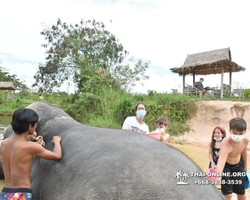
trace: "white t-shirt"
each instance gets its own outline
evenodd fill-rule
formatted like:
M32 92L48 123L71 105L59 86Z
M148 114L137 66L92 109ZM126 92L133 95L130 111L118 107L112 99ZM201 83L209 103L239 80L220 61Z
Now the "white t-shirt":
M131 117L127 117L124 122L123 125L122 129L130 130L135 131L141 133L145 133L143 134L149 133L149 129L147 125L143 122L143 124L141 124L137 121L135 116L129 116Z

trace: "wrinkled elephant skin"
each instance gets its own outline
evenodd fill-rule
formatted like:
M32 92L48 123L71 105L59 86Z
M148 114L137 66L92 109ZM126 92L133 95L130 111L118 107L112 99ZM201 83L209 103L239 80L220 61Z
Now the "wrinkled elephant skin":
M202 177L191 177L190 172L201 172L195 163L179 151L169 146L144 135L131 131L100 128L88 126L75 121L62 110L44 103L37 102L27 106L39 113L39 123L38 121L36 132L43 137L46 144L45 149L53 150L54 145L51 141L56 134L62 138L63 159L59 162L38 158L34 158L31 176L31 182L33 193L33 199L38 200L70 200L84 199L89 200L159 200L177 200L186 199L191 200L224 199L218 190L212 185L201 185L195 184L195 181L209 179ZM186 179L187 185L177 185L178 180L175 176L178 170L181 170L190 176ZM9 137L13 134L10 126L6 131L5 136Z

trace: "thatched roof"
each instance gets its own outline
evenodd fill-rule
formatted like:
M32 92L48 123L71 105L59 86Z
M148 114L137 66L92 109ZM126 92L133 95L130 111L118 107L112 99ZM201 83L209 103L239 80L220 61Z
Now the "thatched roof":
M170 70L175 73L177 73L181 75L193 74L198 75L217 74L222 72L222 65L224 68L224 73L229 72L233 72L244 71L245 69L246 68L240 66L236 63L231 61L231 53L230 48L223 48L225 49L221 49L210 51L204 52L188 55L184 63L181 67L171 68Z
M0 90L21 90L17 88L16 88L13 83L14 82L0 82Z

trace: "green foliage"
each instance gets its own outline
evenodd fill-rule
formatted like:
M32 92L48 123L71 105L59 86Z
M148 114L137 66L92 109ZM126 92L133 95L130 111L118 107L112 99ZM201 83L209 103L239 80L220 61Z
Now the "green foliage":
M8 73L4 71L7 70L1 67L0 68L0 81L6 81L7 77L7 75Z
M17 78L17 75L13 74L15 75L10 75L7 71L6 73L6 69L1 67L0 68L0 81L7 82L13 82L14 86L23 90L28 90L28 88L21 80Z
M189 117L190 112L194 113L196 110L195 102L195 98L191 98L184 95L174 95L166 93L157 93L153 91L149 91L147 95L143 95L137 94L128 96L124 96L124 98L120 97L119 102L115 108L115 112L114 118L117 123L122 125L126 117L131 116L135 116L135 106L139 103L143 103L146 105L147 113L143 121L149 126L150 132L156 129L155 122L157 118L162 117L166 118L169 123L168 128L169 126L169 133L172 134L170 131L174 130L174 134L182 134L186 131L188 127L180 124L185 124L186 119ZM171 128L172 124L177 127ZM175 125L179 123L179 127Z
M121 127L119 126L121 125L114 122L110 121L110 119L107 119L102 117L96 116L92 116L94 117L91 117L88 124L92 126L101 127L116 129L120 129Z
M3 104L5 99L4 98L4 92L0 90L0 105Z
M64 92L58 92L44 93L39 97L37 93L34 93L23 91L18 94L12 99L7 100L3 98L0 98L0 113L8 113L12 114L17 108L24 107L35 101L42 101L59 107L79 122L90 125L100 127L121 129L123 123L126 117L131 116L135 116L135 106L139 103L143 103L146 105L147 113L143 121L149 126L150 131L155 130L155 122L157 118L162 117L166 118L168 122L168 127L167 132L171 135L179 135L184 133L190 129L185 123L190 113L194 113L196 110L195 103L194 105L195 100L189 97L164 93L159 93L153 92L147 95L139 94L133 94L127 93L119 89L106 86L107 87L102 87L96 82L92 82L92 84L96 83L95 88L90 87L85 87L86 92L75 94L68 94ZM4 96L2 92L0 97Z
M81 20L79 24L75 24L75 25L64 23L59 18L56 24L52 25L52 27L47 27L40 33L45 37L46 43L42 45L46 50L46 60L45 64L39 64L39 69L35 75L36 83L32 86L39 86L39 92L50 91L55 87L61 86L64 82L69 80L75 82L80 92L88 88L97 77L97 75L105 77L106 83L111 87L121 87L128 90L130 85L131 88L135 83L149 78L145 74L146 69L149 67L149 62L143 62L142 60L124 59L128 56L128 52L114 35L108 31L103 23L92 20L85 21ZM128 60L129 64L124 62ZM130 65L131 62L134 65Z
M150 130L152 130L152 131L156 129L156 125L155 123L157 118L162 117L168 118L164 115L164 105L158 105L154 103L152 104L146 104L147 113L144 122L148 125Z
M244 99L246 100L250 100L250 89L244 89Z
M168 113L168 118L172 120L170 121L177 121L181 123L184 123L189 115L190 115L190 111L194 110L195 106L194 101L190 100L186 101L182 101L170 102L168 105L168 109L167 107Z
M114 118L116 122L121 124L122 126L123 121L129 116L133 116L135 113L135 108L134 103L132 97L133 96L129 96L128 98L127 94L125 97L119 99L116 106L114 110Z
M172 123L168 124L168 127L167 132L170 133L171 136L177 136L181 135L186 132L190 131L190 128L188 124L179 122L177 121L173 121Z
M18 108L25 107L28 105L26 104L17 96L18 97L16 97L12 99L7 100L9 101L5 101L3 102L5 103L1 104L0 109L0 113L11 114Z
M25 90L23 90L19 93L11 93L12 99L7 99L7 96L9 92L1 90L0 91L0 114L12 114L16 109L21 108L27 107L30 104L37 101L42 101L39 98L38 94L36 93L29 92ZM49 101L45 101L45 102L50 104L57 105Z

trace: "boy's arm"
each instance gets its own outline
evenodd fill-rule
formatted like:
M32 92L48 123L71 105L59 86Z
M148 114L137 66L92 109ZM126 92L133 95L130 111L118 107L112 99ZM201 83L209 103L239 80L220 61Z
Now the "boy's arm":
M221 180L220 174L222 173L227 159L228 155L230 152L229 148L227 147L223 144L222 143L221 149L220 147L219 158L217 164L216 170L216 174L218 174L218 176L216 176L216 180L219 181L217 180Z
M54 148L53 152L45 149L40 145L36 143L33 143L33 147L32 151L34 155L45 159L53 160L57 160L57 161L61 160L62 156L62 150L60 142L61 142L61 138L58 136L54 136L52 141L54 144Z
M247 173L247 148L248 140L246 146L244 149L241 154L241 156L243 160L244 165L244 169Z

